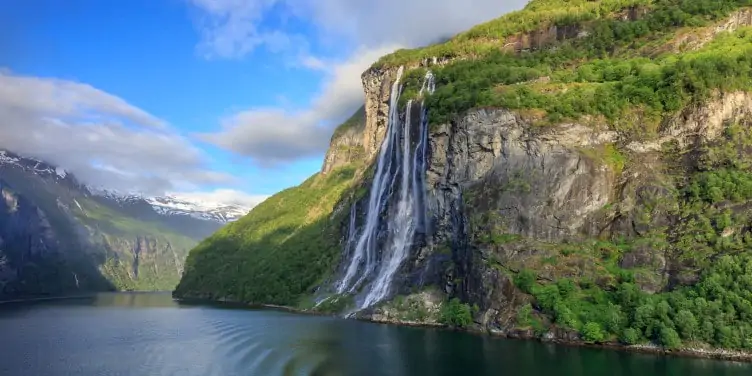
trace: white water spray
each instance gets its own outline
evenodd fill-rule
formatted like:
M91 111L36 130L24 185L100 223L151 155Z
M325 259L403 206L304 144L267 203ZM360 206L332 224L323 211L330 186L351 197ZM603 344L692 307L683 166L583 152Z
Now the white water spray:
M415 230L413 220L415 216L410 182L410 141L411 111L413 100L408 100L406 107L405 123L403 131L403 143L400 174L401 175L400 194L396 214L388 224L388 229L391 233L392 238L383 252L380 271L371 289L364 302L363 306L368 307L384 298L387 294L392 278L406 256L410 248Z
M395 276L399 268L409 255L417 228L421 228L426 232L425 197L424 186L425 182L426 152L428 145L427 110L422 99L425 92L432 93L435 87L433 75L428 71L419 93L420 103L420 122L417 134L417 145L411 151L412 118L413 100L408 101L405 109L404 124L400 121L398 106L401 88L399 81L404 70L400 68L391 92L387 133L381 146L376 169L371 188L365 224L356 244L352 239L355 233L351 217L351 228L348 237L348 250L351 243L355 243L354 251L344 276L337 286L337 293L353 293L378 269L377 273L359 309L370 307L388 296ZM386 241L378 242L379 230L386 230ZM362 273L355 283L351 283L358 272Z
M345 275L337 287L337 293L351 292L357 288L360 283L375 267L375 244L382 204L382 199L391 168L391 159L387 160L387 156L391 151L396 127L392 125L393 120L398 118L398 111L397 106L401 89L400 80L404 69L400 67L397 73L397 77L392 86L391 92L389 116L386 135L380 149L376 171L372 183L364 228L356 245L354 253ZM353 278L364 260L366 269L358 283L351 284Z

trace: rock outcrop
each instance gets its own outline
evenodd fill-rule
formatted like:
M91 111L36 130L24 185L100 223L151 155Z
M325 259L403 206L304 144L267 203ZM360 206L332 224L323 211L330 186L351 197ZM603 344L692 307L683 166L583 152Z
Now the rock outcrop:
M329 148L325 155L323 165L321 170L322 174L326 174L342 166L362 161L364 157L364 131L366 119L365 106L357 111L354 115L344 123L339 126L332 137Z

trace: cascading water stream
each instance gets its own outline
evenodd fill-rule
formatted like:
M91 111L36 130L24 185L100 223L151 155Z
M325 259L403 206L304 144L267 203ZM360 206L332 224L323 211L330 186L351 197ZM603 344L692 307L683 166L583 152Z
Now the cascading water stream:
M418 217L418 222L417 227L421 229L424 233L428 233L428 226L426 216L425 200L424 181L424 175L426 168L426 151L428 148L428 142L427 138L428 132L428 124L427 109L424 101L421 101L420 126L421 132L419 136L420 140L416 148L413 171L421 173L413 173L413 190L418 197L416 201L416 213ZM429 93L433 93L435 88L434 77L429 70L426 75L418 96L422 98L425 91ZM417 153L420 149L421 153Z
M400 80L404 69L400 67L391 92L387 132L380 148L376 170L371 187L365 221L356 243L354 239L353 221L349 232L347 249L354 249L344 276L337 286L337 293L353 293L378 269L376 276L370 284L370 288L358 309L369 307L388 297L397 270L408 257L417 229L421 228L423 232L427 231L424 184L425 185L426 151L428 144L427 110L422 99L425 92L432 93L435 87L433 75L428 71L419 93L420 103L420 121L415 149L411 151L412 117L413 100L409 100L405 108L404 124L401 123L398 108L401 87ZM386 241L378 242L380 230L386 230ZM359 271L362 273L355 283L351 283ZM376 248L381 243L381 252Z
M414 221L415 213L410 183L410 142L411 110L413 101L409 100L406 105L405 122L403 133L403 143L400 173L401 178L399 199L396 214L388 224L388 229L391 233L392 237L391 241L387 244L388 248L384 251L379 274L364 302L363 306L368 307L384 298L388 292L392 278L399 266L406 256L411 244L414 233Z
M397 73L397 77L391 88L389 116L386 135L380 149L376 171L372 183L364 228L356 245L352 258L345 275L337 287L337 293L352 292L360 283L362 279L355 284L350 284L361 264L365 261L366 267L363 277L371 273L367 271L373 270L375 262L375 243L382 206L382 199L391 168L391 158L388 162L386 157L391 151L396 127L392 126L393 119L398 119L398 111L397 106L401 89L400 80L404 69L400 67Z

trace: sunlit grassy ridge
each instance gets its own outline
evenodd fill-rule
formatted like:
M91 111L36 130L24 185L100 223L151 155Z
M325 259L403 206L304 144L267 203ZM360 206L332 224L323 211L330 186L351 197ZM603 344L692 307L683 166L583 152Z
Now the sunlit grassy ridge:
M499 54L481 61L464 61L436 70L438 89L427 101L431 111L431 121L435 124L446 122L452 114L460 114L473 107L496 107L521 110L526 109L540 110L546 120L554 123L566 120L576 120L585 115L602 116L619 131L634 125L627 115L635 108L641 108L645 117L659 119L664 114L675 112L694 100L705 100L713 90L729 91L750 89L752 84L752 29L746 28L736 32L722 35L698 51L652 59L644 58L620 59L595 59L571 68L554 69L534 59L515 58L508 55ZM546 82L525 83L546 75Z
M339 222L343 219L330 217L335 206L352 183L355 176L355 167L346 165L324 175L314 175L299 186L285 190L269 198L240 220L225 227L192 250L186 264L186 272L177 289L177 294L216 298L230 298L247 302L281 304L295 304L302 295L333 270L340 253L339 243L340 235Z
M614 37L618 40L624 41L633 36L635 31L639 31L638 37L683 26L697 27L722 18L738 7L752 5L751 0L554 0L530 1L525 8L480 25L458 35L446 42L418 49L400 50L385 56L375 63L374 67L391 67L414 64L428 58L457 58L461 57L480 58L492 53L500 51L504 46L507 38L535 31L544 30L552 26L578 25L602 37ZM630 9L643 9L648 15L637 20L627 21L616 15Z

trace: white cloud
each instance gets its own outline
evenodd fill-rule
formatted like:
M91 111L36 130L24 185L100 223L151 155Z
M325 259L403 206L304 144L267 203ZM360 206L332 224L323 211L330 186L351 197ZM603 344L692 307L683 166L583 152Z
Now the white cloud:
M269 32L275 32L279 35L298 35L293 31L282 28L276 30L264 29L260 26L271 18L293 17L308 23L318 30L318 34L300 42L285 44L286 56L295 56L299 60L293 65L326 72L321 89L308 108L300 110L285 108L257 108L243 111L222 120L222 130L216 133L201 135L203 139L238 154L250 157L259 164L268 165L321 154L325 150L334 125L356 110L364 102L360 76L363 71L380 57L400 47L415 47L428 44L523 6L528 0L464 0L380 0L189 0L212 21L201 25L202 47L213 49L216 56L242 57L262 45L271 46ZM308 54L308 47L315 44L358 46L346 60L331 61ZM274 43L279 51L280 43Z
M218 57L238 58L252 52L256 47L265 46L275 50L290 48L306 49L312 40L307 40L295 31L284 29L286 19L295 18L311 25L319 31L319 38L333 37L339 45L344 42L370 49L388 45L401 45L413 47L433 42L439 38L451 36L474 25L500 16L525 5L529 0L464 0L383 0L379 1L365 0L187 0L200 14L197 26L201 35L201 48ZM275 28L271 27L277 23L284 26ZM298 43L290 43L293 38Z
M398 44L413 47L431 43L440 38L447 37L469 28L476 24L487 21L524 6L529 0L406 0L288 0L289 8L294 11L297 17L310 20L324 33L348 39L360 45L372 47L389 44Z
M318 155L328 146L333 127L337 122L345 119L362 104L364 99L360 77L361 73L383 54L395 48L389 47L374 50L358 51L351 60L327 65L326 76L323 87L307 109L298 111L278 108L258 108L240 112L222 120L222 128L221 132L199 135L203 140L239 154L250 157L259 164L268 166L291 161L300 158Z
M171 189L193 189L204 184L221 184L233 181L229 175L205 169L206 156L187 139L172 130L166 122L157 118L117 97L85 84L62 80L22 76L3 71L0 75L0 147L25 155L41 158L71 171L85 183L115 189L156 193Z
M283 2L279 0L186 0L201 12L195 21L201 37L198 47L199 52L207 58L238 58L250 53L257 47L264 46L276 52L286 49L299 38L290 35L279 30L261 28L261 24L268 11Z

